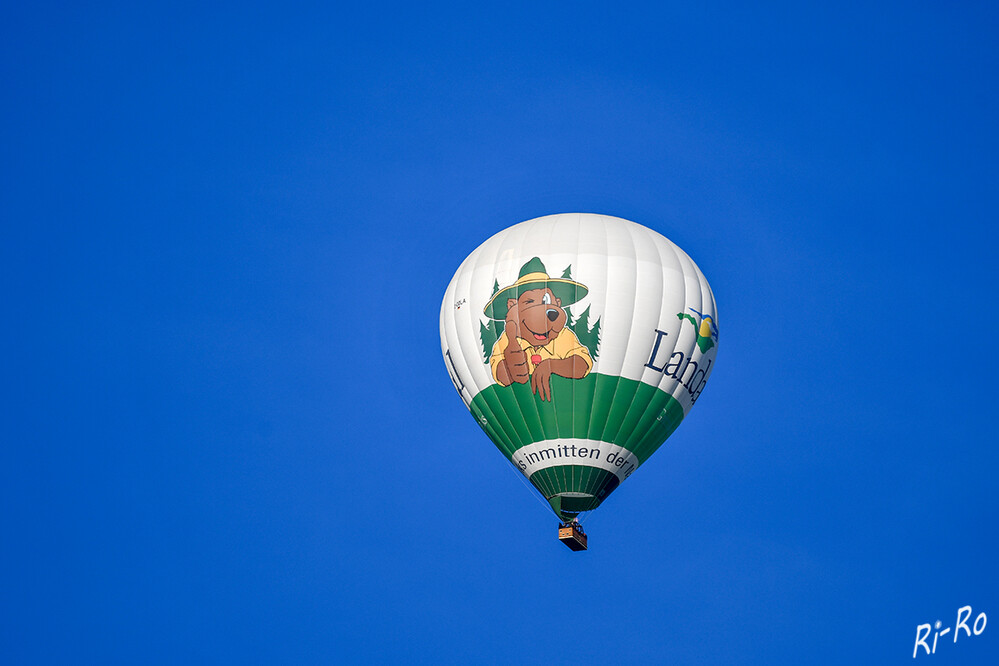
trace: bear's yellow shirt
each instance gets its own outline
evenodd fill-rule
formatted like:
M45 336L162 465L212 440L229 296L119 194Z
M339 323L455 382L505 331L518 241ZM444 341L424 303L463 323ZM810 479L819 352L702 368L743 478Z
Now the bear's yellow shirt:
M592 368L593 362L586 347L581 344L573 332L567 326L552 340L542 346L535 346L525 339L517 338L521 348L526 352L529 373L534 373L535 366L531 357L535 355L540 356L540 360L563 359L573 356L578 356L585 360L587 368L583 376L587 375ZM490 363L493 377L498 383L497 370L498 366L504 357L504 352L508 346L508 337L504 332L494 345L490 358Z

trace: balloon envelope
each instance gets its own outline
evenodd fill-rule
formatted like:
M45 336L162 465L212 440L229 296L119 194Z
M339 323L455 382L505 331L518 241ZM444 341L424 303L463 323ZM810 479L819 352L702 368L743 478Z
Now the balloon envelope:
M567 520L595 508L669 437L700 397L713 368L718 342L717 310L711 288L694 262L671 241L644 226L612 216L573 213L547 216L523 222L498 233L481 245L461 264L446 291L441 310L440 333L445 363L456 389L477 422L504 455L539 490L560 519Z

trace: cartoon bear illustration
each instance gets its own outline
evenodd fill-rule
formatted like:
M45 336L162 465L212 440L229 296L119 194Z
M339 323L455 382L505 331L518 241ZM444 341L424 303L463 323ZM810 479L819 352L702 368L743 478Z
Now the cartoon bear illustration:
M589 292L584 285L565 278L550 278L540 258L534 257L523 266L515 283L498 291L484 308L484 313L492 319L505 321L504 332L493 346L489 361L494 379L503 386L530 381L532 392L543 400L552 401L551 374L573 379L584 378L590 371L594 363L588 350L567 325L567 315L564 308L583 298Z

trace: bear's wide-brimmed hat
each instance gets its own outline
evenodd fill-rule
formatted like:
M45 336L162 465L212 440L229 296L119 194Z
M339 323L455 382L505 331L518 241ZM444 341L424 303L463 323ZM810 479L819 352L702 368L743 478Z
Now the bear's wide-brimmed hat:
M521 268L517 281L513 284L497 291L484 308L484 314L491 319L504 320L508 312L508 299L515 299L528 290L548 288L561 302L562 307L568 306L582 299L588 292L587 286L565 278L551 278L547 273L545 266L538 257L534 257Z

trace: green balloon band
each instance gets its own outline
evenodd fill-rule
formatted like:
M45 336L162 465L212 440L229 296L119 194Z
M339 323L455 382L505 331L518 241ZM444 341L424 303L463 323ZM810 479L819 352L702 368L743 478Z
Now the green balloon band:
M552 377L552 390L557 399L550 402L538 400L527 385L515 384L509 387L491 386L478 393L469 408L484 431L496 445L552 505L555 514L565 521L568 515L595 509L621 482L654 453L679 425L684 416L682 405L665 391L639 381L593 373L581 380Z

